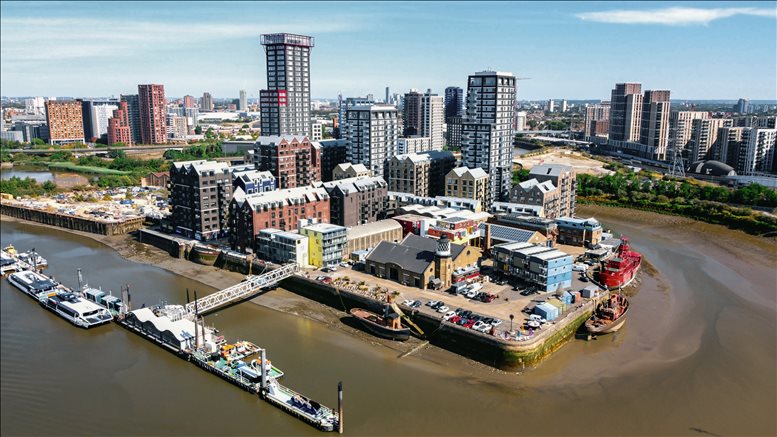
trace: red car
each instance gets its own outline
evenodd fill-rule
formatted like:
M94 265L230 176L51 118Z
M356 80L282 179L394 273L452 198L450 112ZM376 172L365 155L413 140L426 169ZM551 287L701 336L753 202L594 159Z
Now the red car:
M464 325L461 325L465 328L471 328L476 322L477 321L473 319L469 319Z
M457 315L452 317L448 320L451 323L458 323L461 319L461 317Z
M492 302L495 298L496 300L496 295L492 294L486 294L482 299L483 302L486 303Z

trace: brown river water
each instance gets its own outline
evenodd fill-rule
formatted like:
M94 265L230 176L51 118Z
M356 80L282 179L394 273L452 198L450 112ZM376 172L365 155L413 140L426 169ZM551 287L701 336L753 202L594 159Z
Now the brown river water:
M596 210L596 214L612 231L624 232L660 273L652 276L643 272L641 289L633 298L628 322L619 333L593 341L573 340L539 366L517 375L500 372L431 346L402 359L396 350L330 326L247 302L207 317L229 340L246 339L267 348L271 361L286 372L285 384L325 404L336 407L336 382L344 381L345 431L347 435L652 435L777 435L777 257L774 244L719 227L686 221L663 223L657 216L623 217L628 213ZM0 395L2 435L313 435L321 433L253 396L201 370L114 324L83 331L50 314L3 279L0 292L1 364ZM131 283L133 304L183 303L186 288L206 294L214 289L154 266L127 261L111 249L91 239L48 228L3 221L0 241L24 250L34 247L51 263L46 273L75 288L77 268L82 268L89 284L118 291L121 284Z

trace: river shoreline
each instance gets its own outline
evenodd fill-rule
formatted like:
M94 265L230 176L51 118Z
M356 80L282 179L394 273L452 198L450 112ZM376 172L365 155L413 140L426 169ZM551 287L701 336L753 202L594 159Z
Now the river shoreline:
M719 226L624 209L579 207L579 216L596 216L606 227L630 237L634 248L644 254L657 271L656 276L644 274L627 323L618 333L591 341L571 341L536 367L520 375L497 370L436 347L424 347L405 358L367 334L346 325L342 312L321 305L320 311L332 315L332 329L306 318L266 309L267 299L294 294L278 288L258 298L258 305L239 305L206 318L231 337L261 342L294 383L319 400L332 401L337 380L345 383L347 433L383 436L399 422L408 435L646 435L777 435L773 414L777 407L777 354L776 253L773 242ZM294 420L277 417L280 413L217 379L180 363L176 358L117 327L77 332L50 316L3 281L2 435L211 435L315 435L313 430ZM38 227L31 223L10 224L3 218L3 242L50 252L51 272L73 285L75 268L82 267L89 280L112 287L132 281L135 303L184 302L184 288L205 287L193 280L219 281L203 265L180 264L204 274L183 276L154 268L149 264L180 261L151 249L144 264L128 261L90 234L88 240ZM55 356L59 372L44 372L29 363L48 362ZM213 421L214 407L229 412L228 420ZM303 307L316 308L316 304L299 297ZM121 245L121 239L108 237L112 245ZM601 411L607 411L607 423L601 422ZM46 411L48 420L40 420L40 411ZM406 343L387 346L412 347Z

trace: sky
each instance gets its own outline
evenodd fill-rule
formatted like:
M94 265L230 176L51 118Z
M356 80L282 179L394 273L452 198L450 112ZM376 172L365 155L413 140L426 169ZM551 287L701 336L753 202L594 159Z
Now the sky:
M163 83L168 97L201 96L206 90L217 98L236 98L242 88L254 99L266 84L264 51L259 43L261 33L299 33L316 37L311 57L311 92L313 99L372 94L381 99L388 85L393 93L403 93L413 88L441 93L448 85L465 87L468 74L485 70L509 71L526 80L519 81L519 100L562 99L608 99L615 82L641 82L644 89L670 89L673 99L777 99L777 2L414 2L301 2L297 3L205 2L1 2L0 7L0 94L4 96L49 96L104 97L137 92L137 83Z

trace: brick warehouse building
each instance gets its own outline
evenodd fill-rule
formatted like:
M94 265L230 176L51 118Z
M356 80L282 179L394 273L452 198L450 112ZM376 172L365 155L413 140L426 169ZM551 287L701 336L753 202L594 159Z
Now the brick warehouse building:
M383 217L388 194L386 182L381 176L375 177L358 177L333 181L321 184L330 196L330 211L331 223L343 226L350 227L374 222Z
M270 171L276 179L276 186L281 189L292 188L309 185L313 182L321 180L321 149L319 144L312 142L305 136L283 135L285 136L260 136L255 144L253 158L258 170L263 171Z
M330 222L330 198L325 189L308 186L256 193L247 195L240 188L236 189L232 200L229 206L229 231L230 245L233 249L245 252L249 247L256 251L255 242L260 231L267 228L272 228L288 231L297 229L301 219L315 219L319 222Z
M229 200L232 196L232 177L228 164L221 162L200 160L200 161L174 162L170 170L170 189L171 221L177 233L200 240L206 240L223 236L226 230L226 216Z

